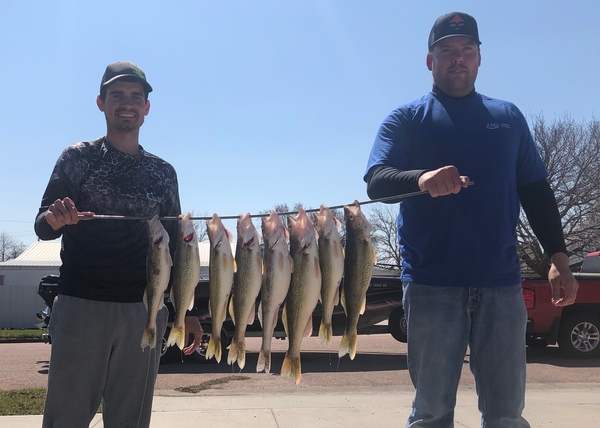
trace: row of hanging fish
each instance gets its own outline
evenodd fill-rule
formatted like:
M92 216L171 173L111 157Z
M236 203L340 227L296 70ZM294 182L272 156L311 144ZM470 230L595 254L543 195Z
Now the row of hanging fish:
M328 208L323 206L315 213L316 224L312 223L306 212L301 208L296 216L287 215L289 231L274 210L260 221L264 247L261 256L260 237L248 213L237 220L237 238L235 258L231 251L232 234L225 228L217 214L206 222L210 245L209 274L209 311L212 321L212 331L220 332L228 310L236 328L228 353L228 364L237 363L241 370L245 365L245 334L247 325L253 324L256 312L262 327L263 335L256 370L271 372L271 343L280 308L283 303L282 320L288 340L288 348L281 369L281 375L292 379L298 384L301 379L300 346L303 338L312 335L312 314L319 300L324 308L319 333L320 341L330 344L332 340L332 316L334 308L341 300L346 316L346 324L338 355L342 357L347 354L354 360L356 352L358 319L365 309L367 291L375 258L370 236L373 229L361 210L358 201L344 207L344 220L346 224L346 247L342 247L339 231L341 225ZM200 276L200 266L196 233L189 213L181 216L178 239L174 259L174 273L171 298L177 314L167 344L177 344L182 350L185 344L184 323L185 312L193 306L194 290ZM149 220L150 248L147 261L147 288L144 298L148 311L148 322L140 345L154 347L156 343L156 315L169 279L170 258L168 251L169 236L157 219ZM214 357L219 363L223 355L220 334L212 334L205 354L207 359ZM254 307L260 293L258 312ZM340 283L345 278L340 298Z

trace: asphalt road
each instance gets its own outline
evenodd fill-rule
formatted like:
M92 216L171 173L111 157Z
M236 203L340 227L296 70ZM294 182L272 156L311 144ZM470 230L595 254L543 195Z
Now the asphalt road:
M285 340L273 339L272 374L256 373L255 369L261 338L246 338L247 354L245 368L240 371L237 365L229 366L225 360L218 364L213 361L174 363L161 365L156 387L157 391L166 391L184 388L191 392L209 393L227 389L314 388L348 386L346 387L411 386L406 361L406 345L396 341L388 334L358 336L358 353L353 361L347 356L339 359L337 355L340 338L336 337L331 345L321 345L316 337L305 338L302 343L301 359L303 376L300 385L296 386L291 380L282 378L278 375L287 345ZM42 343L0 343L0 390L46 386L50 351L50 345ZM600 383L600 359L584 360L564 358L556 346L544 348L528 348L528 383L542 384ZM467 353L460 385L469 386L475 384L468 365L469 357Z

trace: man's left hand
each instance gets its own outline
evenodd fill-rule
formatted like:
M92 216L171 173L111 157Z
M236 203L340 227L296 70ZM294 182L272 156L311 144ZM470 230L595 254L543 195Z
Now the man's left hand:
M203 329L201 325L197 316L185 316L185 331L186 335L192 334L194 339L192 343L188 346L183 349L183 353L186 355L190 355L198 349L201 343L202 337L204 333Z
M576 298L578 288L578 284L569 267L569 259L567 255L563 253L555 253L551 258L552 264L548 275L548 279L552 288L552 303L556 306L560 307L570 305L574 303ZM564 297L561 297L560 289L564 289Z

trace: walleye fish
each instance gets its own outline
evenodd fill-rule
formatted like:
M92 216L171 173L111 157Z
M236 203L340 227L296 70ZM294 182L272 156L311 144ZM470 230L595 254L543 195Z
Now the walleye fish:
M332 316L334 308L339 302L340 297L340 285L344 272L344 252L339 231L341 224L337 218L333 215L328 207L321 205L320 211L315 213L316 219L316 229L318 233L319 262L322 276L321 293L320 300L322 304L323 313L319 331L319 342L330 344L333 336L332 323Z
M356 355L357 335L357 328L359 316L364 313L366 305L366 293L370 283L373 265L376 261L375 253L371 241L372 226L360 208L359 202L355 200L353 205L344 206L346 230L346 239L344 273L344 282L342 290L341 299L346 315L346 324L345 331L342 337L339 352L339 357L349 354L352 361Z
M209 272L209 311L212 321L212 332L206 353L206 359L210 359L214 356L219 363L222 356L221 334L222 325L226 318L228 302L232 289L234 275L236 267L230 244L232 237L231 232L225 228L219 216L215 213L211 220L206 221L210 245Z
M246 326L254 323L256 309L256 301L261 288L261 284L263 269L263 263L260 246L260 236L253 223L249 212L248 213L239 217L237 224L237 238L235 258L237 269L234 275L233 293L229 305L229 311L235 327L234 335L229 350L227 361L230 365L237 361L239 368L243 369L245 365L245 338Z
M296 384L300 384L301 378L300 345L303 338L312 335L312 314L318 301L321 287L321 273L319 263L319 257L317 244L318 236L314 226L304 211L301 207L296 218L288 214L288 221L290 225L290 251L294 264L294 270L291 277L291 282L283 312L282 318L289 343L280 374L294 380Z
M147 323L141 339L141 347L145 348L149 346L152 350L156 345L156 324L158 311L164 306L164 293L168 286L172 263L169 247L170 238L168 234L159 220L157 214L150 220L148 220L148 229L149 245L146 260L146 288L143 299L145 305L148 311Z
M175 251L173 269L173 281L171 291L171 300L175 309L175 318L167 342L167 347L175 344L182 350L186 344L185 323L185 316L186 310L192 310L194 303L194 293L200 277L200 261L197 234L189 212L184 215L180 215L178 238Z
M256 371L269 373L271 365L271 344L274 330L278 320L279 308L284 301L288 292L293 268L293 261L289 253L289 234L276 212L271 210L269 217L262 217L261 225L264 247L264 272L261 287L261 299L258 310L258 316L263 330L261 348L259 353Z

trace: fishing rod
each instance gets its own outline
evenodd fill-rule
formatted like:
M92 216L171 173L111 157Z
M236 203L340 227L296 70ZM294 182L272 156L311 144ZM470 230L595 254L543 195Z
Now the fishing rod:
M361 206L379 202L386 203L397 203L405 199L429 193L428 191L424 190L425 191L420 191L380 198L359 202ZM150 218L141 216L106 215L93 214L93 215L79 214L78 217L85 220L90 220L94 219L103 220L150 220ZM180 216L168 216L164 217L158 217L159 220L167 221L180 220ZM220 216L220 220L234 220L239 219L240 215L234 216ZM288 212L278 212L277 215L283 216L297 214L299 211L292 211ZM191 217L190 220L211 220L212 216L208 217ZM337 209L342 209L344 206L353 204L346 204L327 207L332 210ZM253 214L249 216L252 218L265 217L269 213L265 213L261 214ZM320 211L320 207L319 209L305 209L304 211L307 213ZM468 186L474 185L474 181L468 182ZM49 207L40 207L43 209Z

